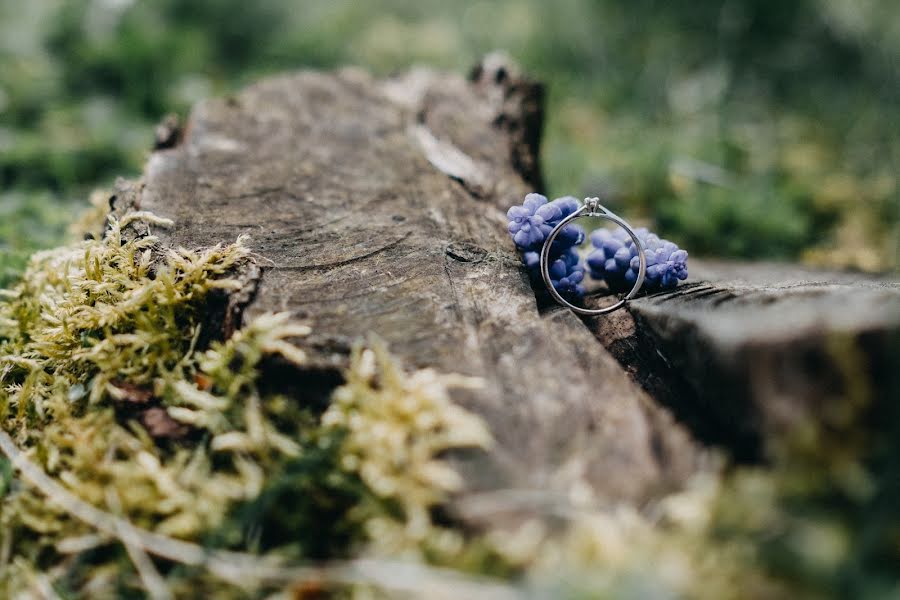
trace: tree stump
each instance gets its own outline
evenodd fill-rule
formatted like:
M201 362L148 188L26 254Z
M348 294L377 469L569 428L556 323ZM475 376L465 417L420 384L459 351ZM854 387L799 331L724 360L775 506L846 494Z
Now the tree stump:
M223 335L262 312L288 312L311 326L315 334L301 342L312 358L308 369L271 365L269 384L292 390L298 398L318 396L336 386L352 345L377 335L410 367L427 367L479 377L484 388L458 393L457 400L484 418L497 442L489 453L455 455L467 485L450 508L475 527L487 518L471 500L500 490L516 490L526 502L510 506L509 518L537 515L548 502L578 494L601 503L646 503L680 487L705 464L707 443L724 445L740 458L759 460L766 436L815 415L820 399L863 386L884 393L879 381L891 375L889 344L900 324L900 287L897 283L771 266L692 265L692 281L672 292L642 296L614 316L586 320L538 300L506 230L505 210L542 185L538 157L543 107L543 89L505 60L491 56L467 78L421 69L383 80L349 68L331 74L307 71L266 79L229 98L204 101L195 107L185 128L156 146L140 182L119 182L113 208L150 210L177 223L171 231L154 232L169 246L199 247L231 242L247 233L257 260L241 274L246 286L210 312L211 327Z
M271 384L288 387L300 397L334 385L353 345L375 334L410 367L427 367L479 377L484 388L459 394L457 400L486 419L496 443L490 452L454 457L468 486L453 507L473 525L482 518L466 499L476 494L515 489L534 504L514 507L514 514L533 515L551 498L586 493L598 502L644 502L678 487L698 468L704 453L681 426L636 383L575 315L566 311L540 316L534 293L506 231L505 210L540 184L538 153L542 115L543 90L502 59L489 57L466 78L421 69L381 81L352 68L332 73L304 72L266 79L229 98L205 101L195 107L177 144L153 152L141 182L118 184L115 209L141 208L176 221L172 231L155 231L168 246L198 247L230 242L247 233L259 267L244 273L246 289L234 297L216 326L224 332L261 313L286 311L311 326L315 334L302 342L312 358L310 368L299 372L274 369Z

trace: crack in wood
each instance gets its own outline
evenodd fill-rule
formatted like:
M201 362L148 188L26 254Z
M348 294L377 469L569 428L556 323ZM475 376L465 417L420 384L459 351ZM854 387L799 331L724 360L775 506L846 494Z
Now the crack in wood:
M348 258L326 263L317 263L306 265L275 265L272 269L283 271L300 271L329 270L363 261L384 252L389 251L408 239L410 236L410 231L406 233L386 244L367 251L359 255Z

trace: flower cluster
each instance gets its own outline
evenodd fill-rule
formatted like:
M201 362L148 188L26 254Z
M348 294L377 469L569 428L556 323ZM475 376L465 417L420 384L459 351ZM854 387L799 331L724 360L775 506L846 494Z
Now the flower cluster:
M509 220L508 230L517 247L523 254L523 260L532 279L537 281L541 280L539 256L545 239L561 220L575 212L580 207L576 198L569 196L550 201L543 195L533 193L526 196L522 206L513 206L507 213ZM585 240L585 232L580 226L572 224L563 228L556 237L550 249L550 277L555 289L562 295L570 299L576 299L584 296L584 289L581 284L584 276L584 270L575 248Z
M550 201L543 195L533 193L526 196L522 206L513 206L507 213L509 220L508 231L522 254L527 270L534 281L540 281L540 250L551 231L565 218L579 209L579 203L573 196L567 196ZM613 292L627 291L632 288L639 272L640 260L634 242L622 227L612 231L601 228L591 234L591 242L595 249L587 256L587 264L592 278L604 281ZM569 300L582 298L585 291L581 283L584 277L584 269L576 248L585 240L585 232L579 225L569 224L560 231L550 248L549 273L554 288ZM647 261L647 268L643 289L650 291L674 289L679 281L687 278L687 252L678 248L674 243L662 239L645 228L639 228L634 231L642 243Z
M592 277L606 282L610 289L617 291L624 291L630 289L636 281L640 262L633 240L622 228L613 231L598 229L591 234L591 242L596 249L589 254L586 261ZM662 239L645 228L639 228L634 231L644 247L647 264L646 277L642 288L651 291L674 289L679 281L687 278L687 262L688 253L673 243Z

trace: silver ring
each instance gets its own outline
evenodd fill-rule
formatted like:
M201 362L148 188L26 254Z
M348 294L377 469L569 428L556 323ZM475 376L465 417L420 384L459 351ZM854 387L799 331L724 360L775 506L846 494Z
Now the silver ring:
M567 307L578 314L585 315L600 315L609 313L623 307L627 301L634 297L642 286L645 278L647 262L643 245L637 235L625 221L611 212L600 204L598 198L587 198L582 206L573 213L562 220L549 234L543 244L540 255L540 267L543 280L552 297L559 303ZM624 229L639 250L638 254L640 266L637 278L634 285L627 295L615 304L607 307L596 309L588 309L576 306L564 299L555 288L552 283L549 272L549 255L551 246L562 229L568 224L581 217L598 217L613 222Z

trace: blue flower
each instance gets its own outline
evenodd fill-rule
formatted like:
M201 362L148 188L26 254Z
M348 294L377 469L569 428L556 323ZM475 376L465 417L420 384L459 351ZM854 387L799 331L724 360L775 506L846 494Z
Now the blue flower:
M509 220L508 231L520 250L539 250L547 236L560 221L578 209L578 201L570 196L557 199L551 202L543 195L532 193L526 196L522 206L513 206L506 212ZM576 225L568 225L560 232L553 245L561 250L582 243L584 239L584 230Z
M575 248L568 248L554 257L551 252L550 262L548 270L552 284L560 294L568 299L581 299L584 295L585 291L581 283L584 277L584 269L580 262L580 258ZM540 270L540 252L530 251L523 254L523 261L533 281L538 282L542 281Z
M559 207L562 213L561 219L577 211L580 206L579 201L573 196L565 196L556 199L551 203Z
M570 299L579 299L584 296L585 290L581 283L584 277L584 270L580 263L580 258L576 251L569 249L549 265L549 273L551 282L556 290L564 297Z
M550 201L543 195L533 193L526 196L522 205L511 207L507 213L509 220L508 231L523 255L523 260L533 281L541 282L539 261L541 248L549 234L563 219L577 211L580 205L576 197L566 196ZM636 281L640 266L639 249L623 228L614 231L599 229L590 234L594 249L587 258L587 265L593 278L605 281L612 291L625 291L631 289ZM687 252L678 248L674 243L661 239L643 227L634 230L643 246L647 262L644 290L655 291L676 288L678 281L687 279ZM579 225L571 224L560 230L549 251L549 274L555 289L562 295L570 299L579 298L585 294L581 283L585 274L576 247L584 242L585 231Z
M644 240L647 263L646 279L649 283L648 289L672 289L676 287L679 280L684 280L688 277L687 264L688 253L673 243L651 234ZM636 272L639 267L639 259L636 255L629 266Z
M617 291L625 291L632 287L637 278L640 262L634 243L625 231L620 228L612 232L606 229L598 229L591 234L591 242L596 249L589 254L586 261L592 277L606 282L610 289ZM647 269L643 288L649 291L666 290L676 288L678 281L687 278L687 252L678 248L674 243L662 239L645 228L639 228L634 231L643 244L647 263Z
M569 224L562 228L553 241L551 248L551 257L555 253L560 253L566 250L580 245L584 242L586 235L584 230L580 225L574 224Z
M512 206L507 213L509 220L508 230L516 244L519 248L530 249L536 248L541 244L548 233L552 230L552 226L546 222L542 215L537 214L540 207L547 204L547 197L533 193L527 195L522 206Z

